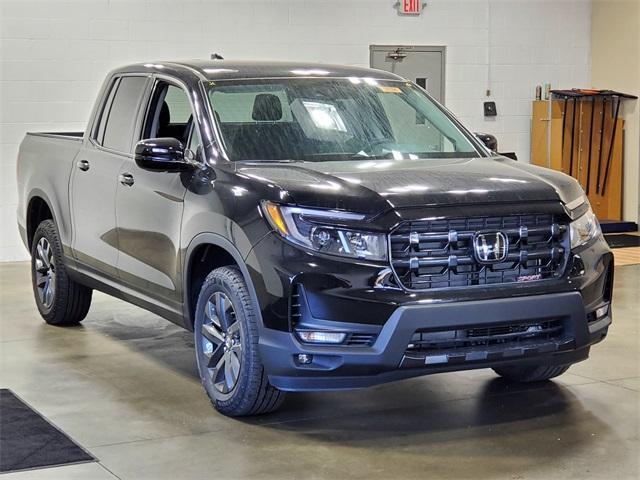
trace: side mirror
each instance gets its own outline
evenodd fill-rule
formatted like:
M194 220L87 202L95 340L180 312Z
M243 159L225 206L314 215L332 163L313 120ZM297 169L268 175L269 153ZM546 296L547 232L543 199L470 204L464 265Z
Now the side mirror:
M185 151L184 147L180 141L174 138L163 138L145 139L138 142L135 147L134 156L136 163L139 167L147 170L160 171L167 171L174 172L187 170L192 165L185 157Z
M498 152L498 143L496 137L490 134L482 133L475 133L475 136L490 150L494 152Z

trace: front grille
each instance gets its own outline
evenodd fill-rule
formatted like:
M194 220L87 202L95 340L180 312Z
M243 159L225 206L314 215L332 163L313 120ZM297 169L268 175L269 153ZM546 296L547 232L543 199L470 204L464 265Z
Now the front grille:
M457 330L423 331L419 330L414 333L407 348L407 354L437 355L450 354L467 351L476 350L515 348L521 346L547 342L561 337L563 333L562 320L547 320L513 324L476 327Z
M402 223L390 236L390 254L392 266L401 286L409 290L421 290L511 283L553 279L563 274L569 249L567 224L550 214L532 214L495 217L480 217L426 220ZM484 264L477 261L473 249L473 236L482 231L503 233L507 237L508 255L502 263Z

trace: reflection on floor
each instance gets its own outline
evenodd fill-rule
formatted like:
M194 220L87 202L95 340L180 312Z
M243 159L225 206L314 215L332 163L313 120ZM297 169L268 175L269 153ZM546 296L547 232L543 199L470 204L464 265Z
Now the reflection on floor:
M100 462L5 475L3 479L73 479L306 478L462 478L489 479L616 478L622 480L640 477L640 349L638 332L640 304L640 265L617 268L615 280L614 324L606 341L593 349L591 359L576 366L556 381L528 386L509 386L489 371L442 374L357 391L291 395L281 412L270 416L237 420L222 417L211 409L196 376L191 335L153 315L98 293L89 315L82 327L64 329L46 326L38 316L31 297L27 263L0 264L0 387L9 387L98 458Z
M633 265L640 264L640 247L628 247L626 248L616 248L612 249L614 256L614 264L617 266ZM629 235L640 236L640 232L627 232L621 235Z
M630 247L628 248L621 248L613 249L614 257L614 264L617 266L633 265L640 264L640 247Z

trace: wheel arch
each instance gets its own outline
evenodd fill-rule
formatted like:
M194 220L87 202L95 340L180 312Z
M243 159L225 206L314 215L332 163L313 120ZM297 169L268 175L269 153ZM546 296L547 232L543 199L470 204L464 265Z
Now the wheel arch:
M184 326L190 330L193 330L198 292L206 275L212 270L218 267L228 265L234 265L238 267L244 277L255 311L258 316L260 325L262 325L261 312L256 291L252 281L250 273L242 255L232 242L220 235L212 233L202 233L193 238L186 250L184 258L183 291L183 304ZM199 267L198 262L202 262Z
M27 205L25 222L27 247L30 249L36 229L41 222L47 219L51 219L58 229L58 223L56 219L56 213L50 201L45 193L39 190L34 190L29 197Z

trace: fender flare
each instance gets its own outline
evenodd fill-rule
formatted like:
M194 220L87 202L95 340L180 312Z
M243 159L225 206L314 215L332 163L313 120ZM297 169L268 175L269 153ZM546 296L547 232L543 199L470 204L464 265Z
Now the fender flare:
M261 328L263 324L260 306L255 288L252 281L248 268L243 257L240 252L233 243L221 235L209 232L205 232L197 235L192 239L185 251L183 262L183 306L184 326L192 332L195 319L191 319L190 306L191 293L189 282L191 271L190 265L192 256L197 247L206 244L214 245L223 249L231 255L238 266L245 280L253 306Z

